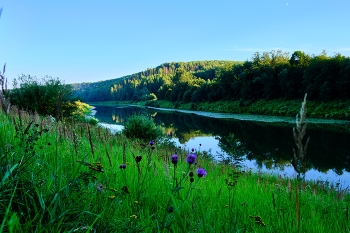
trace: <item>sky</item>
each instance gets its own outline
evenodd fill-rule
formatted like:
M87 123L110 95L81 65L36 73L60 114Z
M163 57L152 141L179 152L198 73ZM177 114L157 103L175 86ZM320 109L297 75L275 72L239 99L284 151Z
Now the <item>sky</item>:
M268 52L279 49L291 53L299 49L310 55L320 55L324 49L330 57L338 53L350 57L350 0L344 0L215 0L107 0L58 0L54 1L42 0L0 0L1 15L0 22L0 69L6 63L5 75L11 84L13 80L23 74L41 78L45 76L57 77L66 83L94 82L117 78L155 67L166 62L181 62L205 60L228 60L243 61L250 60L255 52Z

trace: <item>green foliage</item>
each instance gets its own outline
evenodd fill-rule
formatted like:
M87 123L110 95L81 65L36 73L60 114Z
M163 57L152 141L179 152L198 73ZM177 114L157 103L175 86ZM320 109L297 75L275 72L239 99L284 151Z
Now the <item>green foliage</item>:
M196 110L212 112L247 114L265 115L282 116L295 117L295 112L299 111L300 100L292 100L277 99L273 100L260 100L256 101L246 100L229 101L203 102L199 102L195 104L191 102L187 103L182 103L178 102L174 103L169 101L159 100L146 103L147 106L166 108L175 108L189 110ZM312 118L333 119L342 119L346 120L350 119L350 100L345 101L331 101L326 103L318 101L308 101L308 113Z
M160 128L156 126L152 118L150 118L144 115L133 115L126 121L124 130L123 131L126 137L131 138L135 138L140 139L146 142L152 140L158 139L162 136L162 132Z
M81 102L78 100L79 101L75 101L74 104L76 107L75 111L71 113L72 116L74 120L82 122L85 122L92 125L97 125L99 120L94 117L89 115L92 111L91 110L93 107L85 103Z
M279 99L292 100L301 99L306 92L311 100L328 102L338 100L350 100L350 58L337 54L331 57L324 52L319 55L308 55L301 51L295 51L291 56L287 53L280 50L270 52L254 53L251 60L243 62L225 61L202 61L188 62L166 63L154 68L117 79L96 83L86 84L86 83L74 85L76 95L81 97L85 101L101 101L112 100L123 101L127 100L142 101L149 99L149 93L153 93L161 100L166 100L174 102L180 101L197 103L209 101L213 102L223 100L233 101L242 100L251 103L261 100L272 100Z
M153 93L150 93L149 97L148 95L148 100L157 100L157 96Z
M50 115L54 116L58 118L70 116L77 111L77 106L72 100L72 87L69 85L64 85L61 80L47 76L40 80L32 76L28 75L29 76L24 75L14 80L13 84L14 88L10 93L12 104L17 106L22 109L25 109L31 111L36 112L41 115Z
M194 61L192 62L179 62L165 63L155 68L149 69L145 71L122 77L117 79L104 81L95 83L89 83L73 84L75 95L86 102L93 102L114 100L119 101L132 100L141 101L146 99L150 93L154 93L159 99L172 99L182 101L183 95L187 89L187 87L199 86L206 82L206 80L211 80L215 78L215 74L218 69L223 66L230 66L241 62L227 61ZM177 94L173 94L171 98L171 91L179 84L182 84L181 90L176 90Z

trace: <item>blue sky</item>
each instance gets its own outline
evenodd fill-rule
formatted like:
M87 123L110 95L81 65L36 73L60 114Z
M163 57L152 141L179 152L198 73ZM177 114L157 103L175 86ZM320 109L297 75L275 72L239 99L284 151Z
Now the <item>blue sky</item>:
M254 52L267 52L278 49L291 53L298 50L317 55L325 49L330 56L339 53L345 56L350 56L350 0L292 0L288 1L272 0L199 0L127 0L101 1L59 0L54 1L42 0L0 0L0 8L3 8L0 20L0 66L7 62L6 75L10 81L22 74L29 74L40 78L46 75L58 77L66 83L91 82L116 78L141 71L167 62L203 60L238 60L243 61L251 59Z

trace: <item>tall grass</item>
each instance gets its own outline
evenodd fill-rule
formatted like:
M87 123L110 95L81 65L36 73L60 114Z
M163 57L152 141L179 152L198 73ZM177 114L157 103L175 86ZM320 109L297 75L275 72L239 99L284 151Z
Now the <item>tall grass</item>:
M347 232L350 228L348 213L350 198L348 191L326 186L322 183L301 181L299 185L299 196L295 192L295 181L284 177L252 172L248 170L239 170L232 166L222 164L206 159L200 151L184 151L169 144L156 141L154 145L127 138L122 134L114 135L104 129L83 123L59 122L13 108L8 116L0 112L0 172L1 176L0 197L0 207L1 231L6 232L299 232ZM295 204L299 197L300 219L299 230L296 226ZM208 174L204 177L198 177L197 172L198 168L204 168ZM194 163L189 164L187 158L190 153L197 155ZM175 165L171 156L177 153L178 161Z

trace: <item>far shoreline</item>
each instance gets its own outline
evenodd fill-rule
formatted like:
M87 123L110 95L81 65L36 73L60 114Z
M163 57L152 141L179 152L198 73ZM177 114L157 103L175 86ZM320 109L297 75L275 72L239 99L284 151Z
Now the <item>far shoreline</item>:
M260 116L286 118L285 122L295 123L295 118L300 109L301 100L291 100L287 101L279 100L273 100L269 101L263 100L258 101L246 106L240 106L240 101L228 101L208 102L192 103L174 102L159 100L153 101L141 101L137 102L133 101L116 101L94 102L88 102L89 105L96 106L109 106L114 107L133 106L153 108L161 110L176 111L182 111L201 115L202 114L207 116L215 114L222 118L235 118L231 115L247 116L248 119ZM350 101L335 101L324 103L308 101L306 105L307 109L307 117L310 122L342 124L350 125Z

